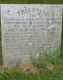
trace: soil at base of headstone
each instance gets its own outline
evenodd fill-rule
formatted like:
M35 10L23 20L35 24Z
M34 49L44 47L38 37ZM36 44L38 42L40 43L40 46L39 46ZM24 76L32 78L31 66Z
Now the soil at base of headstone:
M42 73L42 69L40 69L35 66L30 62L27 63L23 64L22 63L19 67L19 69L20 69L25 72L30 73L37 75Z
M28 62L26 63L20 64L17 68L22 71L28 73L34 74L35 75L39 75L43 73L43 69L42 68L38 68L31 63L32 62ZM13 68L12 67L6 68L4 68L1 64L0 67L0 73L5 72L3 71L9 72L13 71ZM48 71L53 71L54 67L52 63L51 65L50 63L46 65L46 69L50 70Z
M42 73L42 69L39 69L30 62L24 64L22 64L17 67L18 69L26 73L29 73L37 75L41 73ZM9 67L8 69L8 67L4 68L1 64L0 66L0 73L3 73L4 71L9 72L13 71L13 68Z

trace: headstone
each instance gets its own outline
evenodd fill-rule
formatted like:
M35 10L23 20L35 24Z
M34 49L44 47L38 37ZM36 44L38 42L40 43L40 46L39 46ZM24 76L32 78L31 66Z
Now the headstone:
M31 57L35 57L39 56L40 53L46 53L44 52L50 53L56 51L58 51L60 47L61 41L61 35L62 19L62 5L53 5L37 4L1 4L1 24L2 40L2 46L3 60L3 64L5 67L8 66L14 66L19 63L20 64L25 62L31 59Z

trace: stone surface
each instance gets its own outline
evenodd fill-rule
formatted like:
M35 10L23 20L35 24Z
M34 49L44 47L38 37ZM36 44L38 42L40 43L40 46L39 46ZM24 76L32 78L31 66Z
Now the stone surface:
M25 4L1 4L1 24L2 40L2 48L3 56L4 66L15 66L17 64L23 63L29 60L30 60L31 57L38 57L40 53L45 53L45 52L49 53L55 51L57 51L60 47L61 39L61 35L62 19L62 5L42 5L38 4L40 5L28 4L29 5Z

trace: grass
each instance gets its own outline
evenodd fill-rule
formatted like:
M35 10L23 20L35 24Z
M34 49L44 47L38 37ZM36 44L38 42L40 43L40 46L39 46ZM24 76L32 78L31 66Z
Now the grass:
M60 55L62 59L63 57L63 20L62 21L62 31L61 42L61 55ZM62 20L63 18L63 17L62 15Z
M26 4L30 4L32 3L37 4L35 3L42 4L62 4L63 2L63 0L1 0L1 3L17 3L21 4L19 3L24 4L22 3Z

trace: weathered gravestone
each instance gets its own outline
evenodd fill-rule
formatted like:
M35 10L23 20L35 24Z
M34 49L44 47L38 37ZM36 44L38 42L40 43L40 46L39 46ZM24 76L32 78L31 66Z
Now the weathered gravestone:
M14 66L18 63L23 63L29 60L30 60L31 57L35 57L39 55L41 53L46 53L44 52L51 53L49 52L59 51L61 40L61 35L62 19L62 5L44 5L36 4L38 5L30 4L1 4L1 24L2 40L2 45L3 61L3 65L6 66Z

